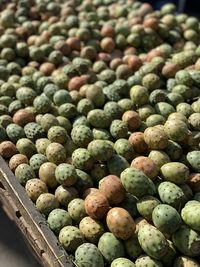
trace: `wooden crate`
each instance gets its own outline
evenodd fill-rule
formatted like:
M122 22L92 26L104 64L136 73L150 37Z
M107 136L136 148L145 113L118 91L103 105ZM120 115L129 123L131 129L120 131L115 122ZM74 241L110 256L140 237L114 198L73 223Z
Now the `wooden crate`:
M53 232L49 228L45 219L36 209L34 205L27 195L24 188L20 185L16 178L6 163L0 155L0 200L2 204L4 209L10 218L15 221L18 226L22 232L25 238L31 246L35 252L41 263L46 267L73 267L75 266L70 259L63 247L59 244L57 239Z

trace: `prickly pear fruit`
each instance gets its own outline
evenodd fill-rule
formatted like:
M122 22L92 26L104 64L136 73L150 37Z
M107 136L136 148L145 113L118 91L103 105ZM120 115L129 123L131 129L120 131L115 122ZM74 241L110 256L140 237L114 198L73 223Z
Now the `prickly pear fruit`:
M84 237L80 230L77 227L73 226L65 226L60 230L59 237L59 241L64 248L65 248L67 252L75 252L75 251L80 245L84 243Z
M163 234L157 229L155 227L148 224L144 224L139 228L138 235L138 239L141 246L147 255L155 259L160 259L167 253L168 249L169 246L167 241Z
M78 190L77 192L76 188L72 187L65 187L61 185L60 186L59 185L55 191L55 196L58 201L62 206L67 207L68 207L69 202L75 198L79 197L78 196Z
M163 264L159 261L152 258L146 255L143 255L141 256L136 260L135 265L137 267L142 267L146 266L151 267L163 267Z
M59 203L53 194L49 193L44 193L40 195L37 199L36 203L36 207L42 214L47 215L54 209L58 208L59 207Z
M135 267L135 264L133 262L126 258L118 258L116 259L111 263L111 267L122 267L120 266L129 267Z
M152 213L155 208L160 204L160 201L156 198L152 196L144 196L146 197L142 197L137 203L137 208L140 214L146 219L152 221Z
M79 223L83 218L87 216L84 205L84 200L79 198L76 198L74 199L69 202L67 210L68 210L69 214L73 220L77 223Z
M156 228L162 232L164 233L171 234L177 230L181 225L182 221L180 216L176 209L168 205L164 204L158 204L153 211L152 216L153 222Z
M162 202L171 206L177 209L178 209L185 204L186 200L187 200L185 195L182 189L174 183L165 181L166 182L161 182L159 186L158 187L158 191L160 198Z
M108 202L112 205L116 205L122 202L125 197L125 190L120 180L117 176L113 175L109 175L100 180L99 185L99 189L102 193L107 198Z
M192 151L187 154L187 160L192 168L194 170L198 172L200 172L200 151L196 150L198 151Z
M48 216L47 222L52 231L57 235L58 235L61 229L66 226L71 225L72 225L72 220L68 212L63 209L57 209L59 208L52 210Z
M25 163L21 163L23 164L18 165L16 169L15 170L15 175L19 182L23 185L25 185L27 181L33 178L37 178L36 177L35 173L31 166Z
M75 263L77 263L77 266L82 267L96 267L96 266L100 267L104 267L104 261L99 249L93 244L88 243L84 243L77 248L75 254Z
M85 202L85 209L87 214L94 219L102 219L107 213L109 209L109 204L106 198L103 194L99 193L95 193L97 194L90 194L86 197Z
M110 263L115 259L120 257L124 257L125 255L125 253L122 241L115 237L112 233L108 232L105 232L100 238L98 243L98 247L101 252L101 253L107 262Z
M138 156L140 157L136 157L131 163L131 167L137 168L138 169L142 171L143 171L143 173L151 179L153 180L157 177L159 170L159 169L156 163L150 158L142 156Z
M12 156L9 162L9 167L12 171L16 171L15 170L19 165L23 163L28 164L28 159L25 155L21 154L16 154Z
M57 165L55 172L55 177L58 182L59 183L65 186L71 186L75 184L77 180L77 175L75 167L70 164L64 163Z
M189 177L189 169L185 164L178 162L171 162L164 164L161 168L161 173L164 178L164 180L172 182L179 185L180 183L180 185L185 183Z
M84 217L80 222L79 227L80 230L83 234L86 240L87 240L92 243L97 243L99 239L103 234L105 232L103 224L101 222L91 218L92 217L86 216L88 217Z
M126 252L130 258L134 260L140 256L143 252L143 251L139 243L138 238L136 234L135 233L132 237L127 240L125 240L125 248Z
M147 194L149 187L149 182L147 176L141 171L135 168L131 167L132 168L127 168L121 173L120 177L121 181L127 192L132 194L136 196L136 197L140 197L146 194Z
M187 181L188 184L192 190L192 191L197 193L200 192L200 173L191 173Z
M90 142L88 146L88 150L91 155L95 160L100 161L106 161L110 159L114 153L114 151L112 145L106 140L95 140L91 142Z
M146 144L147 144L150 149L161 150L167 147L168 143L168 138L166 134L163 129L161 129L156 126L152 127L150 127L145 130L144 133L144 140Z
M185 207L183 208L181 212L181 216L184 222L193 229L197 231L200 231L200 202L196 201L193 200L186 203Z
M191 258L185 256L181 256L177 258L174 262L174 263L173 267L200 267L200 264L195 260Z
M172 240L176 248L184 255L194 257L199 255L200 253L200 237L199 233L193 230L187 226L183 225L172 235Z
M30 199L34 202L36 201L39 196L43 193L47 193L48 191L48 189L45 183L39 179L35 178L33 179L28 180L25 186L26 193L27 193Z
M108 213L106 218L106 222L109 229L115 236L124 240L126 240L132 236L134 234L135 230L135 223L131 216L125 209L116 207L117 208L112 208Z

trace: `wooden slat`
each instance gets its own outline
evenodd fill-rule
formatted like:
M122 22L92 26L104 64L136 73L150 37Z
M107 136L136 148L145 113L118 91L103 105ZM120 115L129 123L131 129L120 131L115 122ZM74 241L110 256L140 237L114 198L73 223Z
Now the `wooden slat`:
M69 258L66 252L60 244L59 244L57 239L53 232L49 228L45 219L36 209L34 205L27 195L24 188L20 185L16 178L5 162L1 156L0 157L0 198L7 212L12 219L14 219L17 224L27 240L34 250L42 263L46 267L74 267L74 265Z

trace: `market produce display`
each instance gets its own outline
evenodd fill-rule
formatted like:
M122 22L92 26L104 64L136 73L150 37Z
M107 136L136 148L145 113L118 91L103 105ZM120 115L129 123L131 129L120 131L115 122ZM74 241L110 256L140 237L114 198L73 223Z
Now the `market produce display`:
M182 14L177 14L174 4L164 5L160 10L154 11L151 5L134 0L18 0L14 0L1 5L0 18L0 152L38 210L46 219L48 224L77 267L200 267L200 24L197 18Z

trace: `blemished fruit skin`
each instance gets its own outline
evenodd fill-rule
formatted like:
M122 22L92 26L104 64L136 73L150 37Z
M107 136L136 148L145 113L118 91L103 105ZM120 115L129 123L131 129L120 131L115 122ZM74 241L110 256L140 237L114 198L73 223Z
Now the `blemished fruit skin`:
M183 225L172 235L172 240L174 244L178 251L180 251L182 254L190 257L194 257L199 255L200 251L200 237L199 233L191 229L190 227ZM185 242L186 239L189 242Z
M115 207L117 208L114 208L110 209L107 215L106 220L107 225L110 231L111 232L117 237L123 239L121 240L126 240L132 236L134 234L135 230L135 223L132 217L131 216L125 209Z
M148 266L149 267L163 267L163 264L161 262L146 255L143 255L138 258L137 259L135 262L135 266L138 267Z
M138 235L138 239L141 246L145 253L149 256L153 258L158 260L160 259L167 253L169 245L164 235L157 229L155 227L148 224L144 224L139 228Z
M15 175L18 181L23 185L25 185L27 181L33 178L36 178L36 175L32 167L29 165L25 163L21 163L23 164L18 165L16 169L15 170Z
M86 267L90 266L93 267L97 266L100 267L104 267L104 260L102 254L101 254L99 249L93 244L89 243L84 243L77 248L75 252L75 262L81 267Z
M106 262L111 263L114 259L125 256L125 253L122 241L121 240L116 238L112 233L108 232L107 232L103 234L99 240L98 245L98 247Z
M192 151L188 153L186 157L187 157L187 161L188 161L191 167L194 171L200 172L200 151L196 150L198 151Z
M174 261L174 265L172 266L177 267L188 267L186 266L193 267L199 267L200 265L198 262L198 261L195 260L189 257L183 256L181 256L175 259L177 260Z

